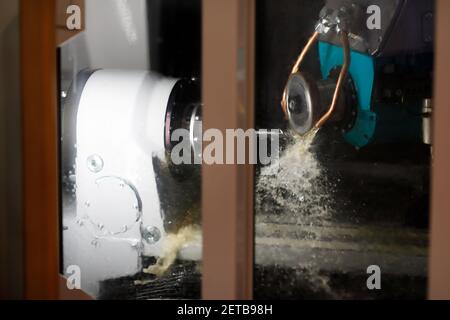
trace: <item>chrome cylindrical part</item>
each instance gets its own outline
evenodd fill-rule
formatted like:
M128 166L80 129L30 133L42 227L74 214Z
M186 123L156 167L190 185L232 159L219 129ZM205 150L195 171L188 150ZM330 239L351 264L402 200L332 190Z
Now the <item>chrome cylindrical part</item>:
M422 109L422 129L423 143L426 144L430 145L433 143L432 138L432 99L424 99Z

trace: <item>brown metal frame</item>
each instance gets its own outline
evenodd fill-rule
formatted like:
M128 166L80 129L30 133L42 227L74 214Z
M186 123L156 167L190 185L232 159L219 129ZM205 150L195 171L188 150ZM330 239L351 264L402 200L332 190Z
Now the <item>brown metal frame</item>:
M202 294L204 299L251 299L253 294L253 244L254 240L253 225L253 167L233 165L203 165L202 175L203 258L202 279ZM225 133L226 129L253 128L254 116L253 102L254 50L254 26L255 0L203 0L203 79L204 129L215 128Z
M56 68L55 4L54 0L22 0L20 9L21 21L21 73L23 144L23 173L24 181L23 188L25 232L24 236L25 258L25 297L33 299L56 299L58 295L58 181L57 133Z
M22 0L20 4L21 36L21 82L23 170L23 196L24 230L25 298L32 299L55 299L59 298L72 299L89 298L79 290L70 291L66 288L64 279L59 273L59 224L58 207L59 203L58 190L58 157L57 96L56 15L56 0Z
M450 63L449 59L450 49L450 0L437 0L436 12L437 16L436 33L436 45L434 93L434 115L433 119L434 125L433 150L432 191L431 226L430 260L429 271L429 299L450 299L450 197L448 193L450 189L450 128L449 124L450 116Z

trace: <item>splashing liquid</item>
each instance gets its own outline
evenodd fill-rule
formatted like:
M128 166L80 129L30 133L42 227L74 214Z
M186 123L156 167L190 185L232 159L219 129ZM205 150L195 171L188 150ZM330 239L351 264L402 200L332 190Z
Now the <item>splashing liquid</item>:
M283 216L290 215L286 218L290 223L303 224L308 224L314 221L325 220L331 216L331 191L330 184L311 148L318 131L317 129L302 137L296 136L293 142L286 150L276 163L262 169L257 181L256 190L257 220L264 217L271 216L270 220L273 220L273 215L277 213Z
M283 265L282 260L291 260L290 251L285 249L282 244L288 239L294 242L298 240L304 241L313 240L301 234L295 235L289 234L276 226L281 225L323 226L329 223L333 215L333 188L324 170L317 159L313 151L314 143L318 130L315 130L303 137L295 136L292 143L288 146L277 162L267 167L262 168L256 184L256 208L255 225L257 233L263 229L262 225L270 226L268 231L275 237L273 241L275 253L279 260L280 264L275 264L276 269ZM330 296L335 296L328 284L330 280L327 275L322 275L317 265L318 261L314 259L306 261L299 260L291 281L286 282L286 287L282 290L288 290L295 287L297 278L309 283L308 287L314 291L324 291ZM264 249L256 247L257 258L263 265L266 258ZM276 245L278 238L281 245ZM279 274L283 274L282 269Z

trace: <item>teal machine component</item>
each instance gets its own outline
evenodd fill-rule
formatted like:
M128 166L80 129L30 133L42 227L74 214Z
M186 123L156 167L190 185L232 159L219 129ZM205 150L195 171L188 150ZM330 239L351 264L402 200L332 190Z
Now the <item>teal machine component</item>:
M359 148L366 146L370 143L417 142L422 139L421 125L422 121L421 100L415 99L396 103L390 102L383 102L378 92L374 98L376 87L378 91L386 90L381 83L376 86L376 75L383 74L383 70L386 65L399 65L398 59L403 63L407 59L403 56L397 56L386 58L377 58L370 55L351 50L351 63L349 69L349 75L353 81L356 93L357 107L355 119L351 128L343 133L345 141ZM327 79L333 69L340 66L343 61L343 48L320 40L319 45L319 55L322 78ZM404 76L390 82L408 82L412 77ZM424 62L425 68L429 68L428 64ZM419 58L416 63L422 63ZM382 82L382 76L377 82ZM412 72L410 67L407 72Z
M353 128L343 134L347 142L357 147L365 147L371 140L375 133L377 119L377 115L371 109L372 94L375 80L375 62L372 56L353 51L351 51L351 61L349 73L354 83L356 91L358 104L356 118ZM324 42L319 42L319 55L321 67L321 73L324 80L328 77L333 68L342 64L343 60L343 48L335 45Z
M316 28L318 44L318 54L320 65L320 79L301 68L293 71L286 86L284 105L291 127L300 135L306 134L316 125L331 125L342 131L344 140L354 146L360 148L373 144L412 143L426 143L430 134L429 125L430 111L424 106L430 103L432 97L434 1L407 0L326 0L325 7L321 10ZM333 100L339 73L344 63L344 52L345 40L349 41L350 65L332 114L326 114ZM388 18L378 28L370 29L366 24L367 8L372 5L377 5ZM341 40L344 33L349 38ZM326 123L320 122L324 116Z
M357 108L353 125L349 130L344 131L343 135L345 140L356 147L361 148L371 143L418 142L422 140L422 100L416 98L398 102L383 102L382 93L375 94L376 85L384 89L378 90L397 91L411 95L415 88L411 86L406 90L384 88L383 79L376 81L377 74L383 74L385 67L404 64L408 60L408 56L397 56L385 58L379 58L366 54L351 50L351 62L348 73L353 81L356 92ZM343 48L320 40L319 45L319 55L322 78L327 79L333 69L340 66L343 60ZM429 61L424 62L415 56L416 66L407 68L408 74L394 77L396 84L401 85L409 84L414 74L424 72L420 69L431 69Z

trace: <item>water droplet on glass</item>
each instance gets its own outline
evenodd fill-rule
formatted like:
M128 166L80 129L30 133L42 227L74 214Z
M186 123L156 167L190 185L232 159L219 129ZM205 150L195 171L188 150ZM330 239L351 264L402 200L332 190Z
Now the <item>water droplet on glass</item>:
M96 173L100 172L103 168L104 164L103 159L98 155L92 155L88 157L87 162L87 166L90 171Z
M139 244L139 241L137 240L133 240L131 241L131 245L133 248L137 248Z

